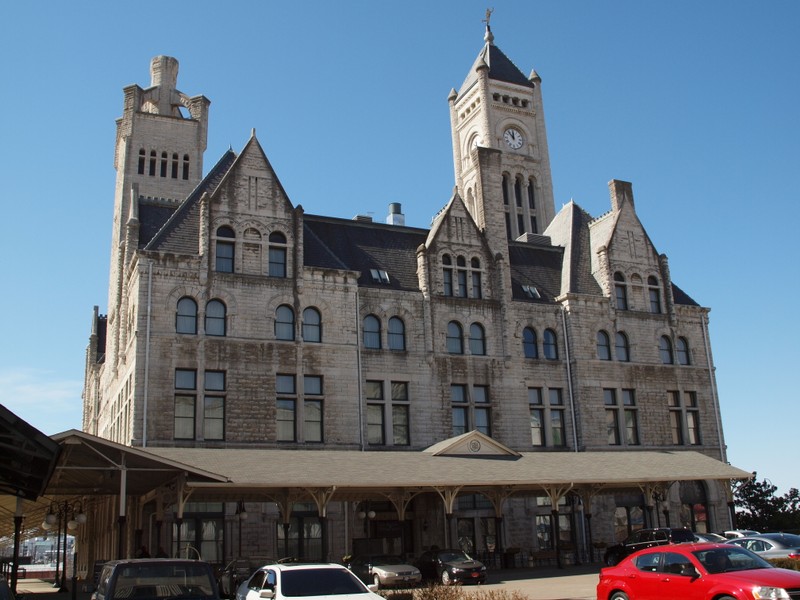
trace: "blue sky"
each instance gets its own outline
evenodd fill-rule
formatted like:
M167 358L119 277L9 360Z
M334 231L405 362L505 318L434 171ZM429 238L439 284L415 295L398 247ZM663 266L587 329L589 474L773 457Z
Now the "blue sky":
M131 4L119 2L5 2L0 10L0 161L3 228L0 269L0 402L48 434L79 427L85 353L94 304L105 314L114 183L115 120L122 113L122 88L130 84L149 85L149 60L164 53L180 59L179 88L189 95L205 94L211 101L207 169L230 147L240 151L253 128L294 204L311 213L345 217L370 213L382 221L390 202L401 202L409 225L424 227L449 198L454 184L447 95L460 86L481 47L486 1L452 0L265 2ZM711 334L730 462L772 480L783 492L800 485L794 447L800 421L800 402L793 374L798 362L798 312L777 300L798 298L796 227L799 220L797 175L800 170L799 2L793 1L684 0L656 1L493 0L492 28L496 44L527 74L534 68L541 77L557 210L572 198L595 217L609 210L607 182L617 178L633 182L637 211L659 252L669 255L672 279L702 305L711 307Z

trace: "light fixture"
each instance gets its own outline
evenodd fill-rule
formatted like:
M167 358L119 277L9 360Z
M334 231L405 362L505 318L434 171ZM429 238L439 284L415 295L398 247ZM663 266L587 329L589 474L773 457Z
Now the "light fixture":
M45 530L46 531L50 530L52 528L52 524L48 523L46 519L42 522L41 527L41 528Z
M241 521L247 520L248 516L245 508L244 501L240 500L238 504L236 514L238 515L238 519Z

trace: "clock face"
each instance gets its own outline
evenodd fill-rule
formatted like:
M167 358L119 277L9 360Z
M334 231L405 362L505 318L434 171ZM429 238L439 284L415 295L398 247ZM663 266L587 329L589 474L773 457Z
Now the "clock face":
M523 143L523 137L521 133L515 129L509 128L504 131L503 137L506 143L510 148L514 149L518 149L522 147Z

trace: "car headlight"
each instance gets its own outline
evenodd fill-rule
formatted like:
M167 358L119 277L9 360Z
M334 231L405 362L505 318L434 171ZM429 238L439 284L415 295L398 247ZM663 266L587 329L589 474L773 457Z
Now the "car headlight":
M759 600L765 599L774 600L790 600L790 597L786 590L782 588L767 586L756 586L752 589L753 598Z
M457 567L451 567L451 571L454 573L464 572L463 571L465 570Z
M488 570L487 569L485 565L482 565L480 569L481 572Z

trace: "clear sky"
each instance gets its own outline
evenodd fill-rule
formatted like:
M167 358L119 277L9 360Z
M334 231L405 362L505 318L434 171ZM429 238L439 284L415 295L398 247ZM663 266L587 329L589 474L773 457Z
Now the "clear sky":
M793 371L798 368L799 311L778 300L800 298L797 239L800 161L800 2L720 0L619 1L525 0L282 1L133 3L104 1L3 3L0 9L0 162L3 232L0 241L0 402L47 434L80 427L85 353L94 304L106 313L114 173L115 119L122 115L122 87L133 83L149 86L149 60L162 53L180 60L179 90L211 99L206 169L228 149L242 150L253 128L293 203L312 213L348 218L365 213L383 221L389 202L401 202L409 226L428 227L432 216L449 200L454 184L447 95L460 86L482 46L485 8L495 8L491 23L496 45L527 75L534 68L541 77L557 210L572 198L594 217L610 209L606 182L614 178L633 182L637 211L658 251L669 255L672 279L702 305L711 307L711 337L730 463L771 480L783 492L800 485L796 443L800 421L800 401Z

